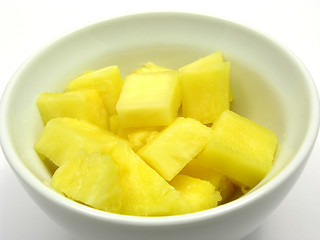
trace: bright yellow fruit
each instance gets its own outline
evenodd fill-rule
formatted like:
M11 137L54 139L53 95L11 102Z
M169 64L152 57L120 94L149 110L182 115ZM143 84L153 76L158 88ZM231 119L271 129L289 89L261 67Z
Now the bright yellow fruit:
M222 199L219 203L219 205L227 202L231 199L235 192L236 188L232 182L225 176L216 172L209 168L200 165L193 160L192 160L181 170L180 174L182 174L208 181L210 182L221 195Z
M222 51L217 51L205 57L201 58L196 61L186 65L180 68L179 71L182 71L188 69L200 68L213 65L214 64L223 63L224 61Z
M182 70L190 69L201 68L211 66L214 64L224 63L224 58L221 50L220 50L200 59L196 61L186 65L180 68L179 71L184 71ZM229 101L232 102L234 97L233 94L231 87L229 89Z
M229 91L230 87L230 63L227 62L213 65L201 68L187 68L181 71L179 76L180 76L182 95L182 112L184 117L190 117L199 120L204 124L213 123L222 112L230 109Z
M89 154L85 151L80 151L69 159L60 167L56 170L52 178L51 185L57 190L63 193L68 197L72 199L98 209L111 212L121 212L121 190L118 181L119 181L118 170L112 159L107 155L102 155L99 153L95 153Z
M86 73L68 83L66 91L78 89L89 88L93 88L97 90L101 95L105 105L107 109L107 111L110 116L116 114L116 110L115 107L119 97L122 87L123 83L121 77L119 69L117 66L112 66L90 72Z
M199 122L199 121L189 118L178 117L173 123L158 134L150 141L143 146L138 152L142 159L160 174L165 180L169 181L173 179L189 161L191 161L205 146L210 140L213 134L213 130Z
M95 152L99 152L103 154L108 154L113 146L121 139L107 131L103 130L95 125L88 122L70 118L56 118L49 121L46 125L34 147L37 152L45 156L58 166L60 166L69 159L73 158L76 153L80 150L85 150L89 153Z
M119 124L120 125L119 119L117 115L113 115L109 117L109 126L110 130L113 134L117 134L118 133L118 129L120 128Z
M176 190L180 192L183 197L185 198L192 208L192 212L195 212L204 210L215 207L217 206L219 201L222 199L220 194L210 182L196 178L181 174L179 174L169 182Z
M121 126L125 128L132 127L166 126L170 124L177 115L178 110L181 104L181 91L177 71L168 71L166 72L138 73L129 75L126 79L116 107Z
M96 90L92 89L82 89L80 90L62 93L41 93L37 99L37 104L39 111L45 125L49 120L54 118L61 117L66 117L75 118L81 120L85 120L90 122L102 128L107 129L109 128L108 115L102 99L100 95Z
M58 167L53 175L51 184L57 191L74 200L97 209L120 214L139 216L166 216L182 214L205 210L231 201L241 196L261 181L271 168L277 145L276 135L271 131L235 113L230 111L230 103L233 99L230 83L230 62L224 62L221 50L182 67L177 71L148 62L127 76L123 83L118 66L112 66L97 70L86 71L79 77L71 81L63 93L44 93L38 97L37 104L45 126L43 132L34 146L40 157L48 158Z
M140 149L148 142L152 140L159 132L162 128L160 127L149 127L141 128L143 127L139 128L131 128L123 129L127 139L128 139L133 150L137 152Z
M213 169L218 172L227 176L251 188L260 182L271 169L277 145L277 137L272 131L261 126L231 111L225 111L216 121L212 127L214 133L212 138L203 151L197 157L196 162L202 165Z
M114 115L109 118L110 124L110 131L115 134L124 139L129 141L130 145L134 151L137 151L153 138L158 132L164 128L162 127L149 127L127 128L123 128L120 126L119 117L116 115Z
M132 150L128 144L122 141L112 149L111 156L119 170L119 183L122 190L122 214L142 216L160 216L181 214L190 212L191 208L187 201L181 196L181 194L170 185L155 171L151 168Z

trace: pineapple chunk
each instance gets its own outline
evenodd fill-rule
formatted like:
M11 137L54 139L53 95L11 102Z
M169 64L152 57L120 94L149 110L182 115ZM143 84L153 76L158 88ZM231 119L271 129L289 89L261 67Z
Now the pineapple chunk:
M112 134L117 134L118 132L119 126L120 128L119 124L120 125L118 116L117 115L113 115L109 118L109 122L110 132L114 133Z
M180 68L179 71L182 71L188 69L200 68L212 65L214 64L223 63L224 61L222 53L222 51L218 51L216 52L211 54L196 61L186 65Z
M119 119L117 115L112 115L109 120L110 122L110 131L115 134L124 139L129 141L132 148L135 152L137 151L148 142L158 133L164 128L160 127L150 127L128 128L123 128L120 126Z
M223 112L230 109L229 91L230 87L230 63L227 62L213 65L201 68L187 68L181 71L180 72L180 76L182 95L182 111L184 117L190 117L198 120L205 124L213 123L216 118Z
M140 73L155 72L172 71L172 70L165 67L160 66L155 64L151 62L148 62L146 63L141 67L135 70L134 73Z
M193 212L200 211L215 207L217 206L219 201L222 199L220 194L210 182L196 178L181 174L179 174L169 182L176 190L180 192L182 196L186 199L191 206Z
M97 90L101 95L105 105L107 109L108 115L113 115L117 113L115 107L119 97L122 87L123 83L121 77L120 72L117 66L111 66L105 68L84 74L77 78L71 81L67 86L66 91L85 88L93 88Z
M118 137L107 131L105 131L94 125L88 122L70 118L56 118L49 121L46 125L34 147L37 152L45 156L58 166L60 166L74 156L79 150L83 149L90 153L95 152L99 152L103 154L108 154L113 146L120 140Z
M100 95L96 90L92 89L85 89L81 90L63 93L45 93L41 94L37 99L37 103L39 111L45 125L49 120L54 118L61 117L66 117L75 118L81 120L85 120L90 122L102 128L107 129L109 128L108 121L108 115Z
M221 195L222 199L219 203L219 205L228 202L234 194L236 190L236 185L235 187L232 181L231 181L225 176L216 172L209 168L205 167L202 166L198 164L193 160L192 160L181 170L180 174L182 174L208 181L210 182Z
M155 171L151 168L132 150L128 144L122 141L114 147L110 155L118 167L119 171L119 183L122 190L122 214L145 216L158 216L173 215L191 212L191 207L184 198Z
M159 131L163 129L162 127L150 127L128 128L123 128L120 126L119 119L117 115L113 115L110 119L110 131L113 133L126 140L128 140L132 148L135 152L137 151L153 138Z
M158 134L161 129L161 127L146 127L144 128L131 128L125 129L126 134L129 141L133 150L136 152L143 147L146 143L150 141Z
M59 168L57 169L52 178L51 185L57 190L63 193L70 198L77 201L98 209L113 212L120 212L121 210L121 190L118 181L119 181L118 170L112 159L107 155L102 155L99 153L95 153L89 154L84 151L80 151L74 156L73 156Z
M165 180L169 181L173 179L189 161L191 161L205 146L210 140L213 134L212 129L202 124L198 121L190 118L179 117L168 127L158 134L149 142L141 148L138 152L142 159L160 174Z
M212 126L214 133L213 137L202 152L197 157L196 162L201 165L211 168L218 172L227 176L251 188L260 182L265 176L271 168L277 144L277 137L272 131L261 126L231 111L225 111Z
M126 79L116 107L121 126L125 128L132 127L166 126L170 124L177 115L177 112L181 104L181 90L177 72L173 71L166 71L168 72L146 73L138 73L129 75Z
M184 66L179 69L179 71L182 71L187 69L191 69L207 67L212 65L215 64L223 63L224 61L223 55L221 50L214 53L200 59L196 61ZM234 98L234 96L231 87L229 89L229 101L232 102Z

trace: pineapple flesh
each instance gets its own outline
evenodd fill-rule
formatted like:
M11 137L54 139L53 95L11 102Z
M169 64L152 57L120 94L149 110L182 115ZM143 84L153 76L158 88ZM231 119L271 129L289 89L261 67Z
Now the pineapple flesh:
M222 51L218 51L199 59L180 68L179 67L179 71L182 71L187 69L191 69L200 68L213 65L214 64L223 63L224 61Z
M116 109L115 107L119 97L122 87L123 83L121 77L119 68L116 66L111 66L87 73L86 73L73 80L69 82L67 86L66 91L70 91L78 89L88 88L91 89L96 89L100 93L103 100L109 116L116 114Z
M109 117L109 129L113 134L117 134L120 127L120 124L119 119L117 115L113 115Z
M52 161L55 165L60 166L66 161L74 156L79 150L83 149L90 153L95 152L99 152L103 154L108 154L112 148L120 139L120 138L107 131L103 130L95 125L88 122L70 118L56 118L49 121L46 125L34 147L37 152L45 156Z
M221 195L222 199L219 203L219 205L230 201L236 190L236 186L234 185L232 181L225 176L216 172L209 168L202 166L195 162L195 160L192 160L181 170L180 174L182 174L208 181L210 182Z
M160 132L162 128L160 127L146 127L142 128L130 128L124 129L124 134L126 135L126 139L129 141L132 148L135 152L136 152L142 148L145 144L149 142Z
M110 154L119 169L119 183L122 190L122 214L145 216L160 216L182 214L191 212L191 207L185 199L155 171L144 162L131 148L126 142L122 141L115 146Z
M231 111L225 111L213 125L212 128L214 133L212 138L202 152L197 156L196 161L199 164L213 169L218 172L227 176L242 184L251 188L258 184L265 176L272 167L274 157L277 145L277 137L272 131L257 124Z
M184 117L190 117L198 120L204 124L208 124L213 123L222 112L230 109L230 98L229 94L230 84L230 63L227 62L213 65L201 68L190 68L180 71L180 76L182 96L182 113Z
M178 110L181 104L181 91L177 71L168 71L166 72L137 73L129 75L126 79L116 107L121 127L127 128L131 127L167 126L174 120L177 115Z
M173 179L189 161L191 161L205 146L210 140L213 134L213 130L199 122L199 121L189 118L178 117L173 123L158 134L150 141L143 146L138 152L139 156L160 174L165 180L169 181Z
M107 155L103 155L99 153L93 153L89 154L85 151L80 151L73 156L54 172L52 179L51 185L57 190L72 199L98 209L111 212L120 212L121 210L121 191L119 183L118 169L112 159Z
M139 216L166 216L190 213L205 210L232 201L246 193L263 179L272 166L277 144L276 135L271 131L231 111L230 106L233 96L230 85L230 62L225 62L221 50L182 67L177 71L148 62L130 74L122 81L118 66L111 66L96 70L85 71L80 77L70 81L63 93L42 93L37 100L38 108L45 127L34 147L40 157L50 159L57 167L50 183L58 192L75 201L100 210L121 214Z
M215 52L205 57L201 58L196 61L186 65L180 68L179 71L184 71L182 70L201 68L211 66L214 64L224 63L224 58L221 50L216 52ZM229 101L232 102L234 97L233 94L231 87L229 89Z
M94 89L83 89L75 91L62 93L46 93L40 94L37 100L37 104L39 111L45 125L49 120L54 118L63 117L75 118L81 120L85 120L105 129L109 128L108 118L108 114L105 107L102 99L99 93Z
M182 196L186 199L191 206L193 212L195 212L204 210L215 207L217 206L219 201L222 199L220 193L216 191L214 186L208 181L207 181L181 174L179 174L169 182L176 190L180 192Z

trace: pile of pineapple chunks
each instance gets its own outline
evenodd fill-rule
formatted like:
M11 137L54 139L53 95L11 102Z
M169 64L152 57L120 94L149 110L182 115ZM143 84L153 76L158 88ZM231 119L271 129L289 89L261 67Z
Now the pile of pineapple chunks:
M63 93L42 93L37 100L37 106L45 126L39 139L34 146L37 152L51 161L57 166L51 181L51 186L60 193L73 200L97 209L114 213L139 216L165 216L190 213L209 209L234 200L259 183L265 176L272 166L277 144L276 135L271 131L245 118L230 110L230 103L233 99L230 83L230 63L224 61L222 52L218 51L182 67L178 70L173 70L148 62L122 80L118 66L111 66L94 71L89 71L69 82Z

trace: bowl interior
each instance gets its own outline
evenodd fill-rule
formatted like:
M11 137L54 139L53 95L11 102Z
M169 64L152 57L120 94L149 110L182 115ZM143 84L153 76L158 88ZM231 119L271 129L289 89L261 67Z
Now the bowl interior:
M47 163L42 161L33 149L33 144L37 141L43 127L36 105L36 97L43 92L59 92L63 90L67 82L80 75L86 70L101 68L110 65L118 65L123 77L147 61L175 69L218 50L222 50L226 61L231 61L231 84L234 95L234 101L231 106L234 111L274 131L279 139L279 147L273 169L257 188L274 178L284 167L290 163L304 141L310 124L311 107L310 88L304 81L306 74L298 63L289 52L268 38L245 27L226 21L209 17L186 14L161 13L157 14L146 14L124 17L91 25L65 36L46 47L32 57L18 70L7 89L5 101L7 130L10 137L8 143L13 147L15 158L10 161L21 165L20 169L25 168L41 183L51 179L52 169Z

